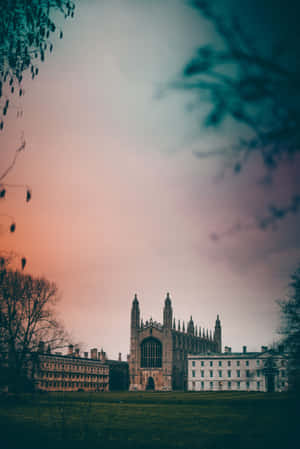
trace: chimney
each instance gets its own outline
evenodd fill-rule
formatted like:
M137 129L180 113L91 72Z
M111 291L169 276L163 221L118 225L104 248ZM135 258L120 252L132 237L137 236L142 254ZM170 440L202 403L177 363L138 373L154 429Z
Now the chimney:
M230 352L229 349L231 349L227 346L225 346L224 351L225 353L229 353Z
M120 351L118 355L118 360L121 361L122 361L122 355Z
M75 357L79 357L80 355L80 349L79 348L75 348Z
M84 352L84 358L88 358L88 352Z
M68 355L72 355L71 356L73 355L73 350L74 348L72 344L69 344L68 349Z
M268 347L266 346L261 346L261 352L264 352L268 350Z
M91 359L93 360L97 360L97 348L92 348L90 352L91 352Z
M246 354L247 352L247 346L243 346L243 354Z

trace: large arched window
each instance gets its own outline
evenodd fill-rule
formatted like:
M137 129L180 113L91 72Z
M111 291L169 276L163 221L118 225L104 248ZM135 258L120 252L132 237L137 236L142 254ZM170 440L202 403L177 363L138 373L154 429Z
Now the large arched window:
M158 368L162 367L162 345L160 341L151 337L144 340L141 345L141 368Z

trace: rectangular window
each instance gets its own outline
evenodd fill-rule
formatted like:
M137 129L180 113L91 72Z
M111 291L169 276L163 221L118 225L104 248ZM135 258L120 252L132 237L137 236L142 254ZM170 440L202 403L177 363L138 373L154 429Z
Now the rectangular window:
M192 387L194 391L196 384L195 382L192 382Z
M246 370L246 377L250 377L250 370Z
M258 380L257 385L257 390L261 389L260 388L260 382Z
M204 364L204 361L201 361L201 365L203 368Z
M237 381L237 388L240 389L240 381Z
M222 370L219 370L219 377L222 377Z
M201 388L204 389L204 383L205 382L201 381Z
M192 366L195 367L195 361L192 361Z
M210 370L210 377L213 377L213 370Z
M192 370L192 377L195 377L195 370Z
M240 361L237 361L237 366L240 366Z
M246 388L249 389L250 387L250 383L248 380L246 383Z
M260 360L256 360L256 365L259 366L260 362Z
M246 366L249 366L249 361L247 359L245 363L246 363Z
M212 368L213 364L213 361L210 361L210 365Z
M231 381L228 381L228 389L231 389Z
M204 377L204 370L201 370L201 377Z
M218 365L219 363L219 366L222 366L222 361L219 361Z
M229 366L231 366L231 361L228 361L227 364Z
M281 377L285 377L285 370L281 370Z
M258 370L256 371L257 377L260 377L260 370Z
M231 370L228 370L227 373L227 374L230 379L231 375Z
M240 377L240 370L237 370L237 377Z
M210 385L210 389L213 389L213 382L211 380Z

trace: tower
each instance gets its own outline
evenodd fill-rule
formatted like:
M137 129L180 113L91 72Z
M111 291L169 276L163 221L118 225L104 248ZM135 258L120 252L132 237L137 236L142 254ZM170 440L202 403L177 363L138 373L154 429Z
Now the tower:
M131 315L131 333L136 330L140 327L140 312L138 298L137 300L137 296L135 293L134 299L132 304Z
M214 336L214 341L216 342L217 346L217 352L221 353L222 351L222 344L221 327L221 323L219 317L219 315L217 315L217 318L215 323Z
M194 323L192 317L191 315L190 320L188 323L187 329L187 333L190 335L194 335Z
M129 366L130 374L130 385L131 389L135 389L138 382L138 369L137 371L139 360L139 351L138 338L138 334L140 327L140 312L138 299L136 294L135 294L131 310L131 327L130 350Z
M168 292L165 301L165 303L163 313L163 323L164 327L168 329L172 329L172 309L170 297Z

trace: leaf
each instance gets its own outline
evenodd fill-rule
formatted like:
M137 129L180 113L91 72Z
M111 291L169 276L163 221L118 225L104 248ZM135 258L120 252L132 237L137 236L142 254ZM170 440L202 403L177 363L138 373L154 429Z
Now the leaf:
M29 202L31 199L31 193L30 189L27 189L26 194L26 202Z
M0 198L4 198L6 193L6 189L4 187L0 192Z
M25 257L24 256L21 260L21 264L22 270L23 270L26 264L26 262L27 262Z
M16 224L14 223L12 223L10 227L10 232L13 233L15 232Z

